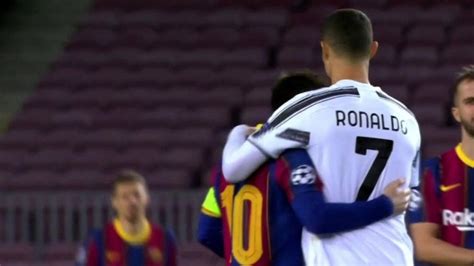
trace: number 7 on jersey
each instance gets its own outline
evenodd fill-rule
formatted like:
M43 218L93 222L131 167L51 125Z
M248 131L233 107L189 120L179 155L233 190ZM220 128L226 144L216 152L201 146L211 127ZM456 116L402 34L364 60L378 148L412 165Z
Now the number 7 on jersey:
M377 150L378 153L363 182L359 190L356 200L359 201L367 201L375 187L376 184L382 172L385 167L393 149L393 141L391 140L357 136L356 145L355 151L357 154L366 155L367 150Z

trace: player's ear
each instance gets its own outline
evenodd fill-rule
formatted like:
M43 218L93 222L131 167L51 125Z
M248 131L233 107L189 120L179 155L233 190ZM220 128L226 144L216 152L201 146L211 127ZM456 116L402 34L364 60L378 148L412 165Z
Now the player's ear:
M461 122L461 120L459 112L459 108L455 106L454 105L451 109L452 114L454 119L459 123Z
M322 54L321 54L323 62L327 62L329 58L329 52L330 54L329 48L325 42L323 41L320 42L320 43Z
M373 41L371 45L370 56L371 59L375 56L378 50L379 44L377 41Z

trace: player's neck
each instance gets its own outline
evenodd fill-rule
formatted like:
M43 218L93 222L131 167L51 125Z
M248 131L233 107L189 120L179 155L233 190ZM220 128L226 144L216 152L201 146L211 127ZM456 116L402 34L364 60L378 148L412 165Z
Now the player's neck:
M332 62L331 80L332 84L333 84L341 80L347 79L363 83L369 84L368 67L368 62L352 63L348 63L347 60L337 59Z
M474 138L469 136L468 133L463 131L462 133L463 135L461 143L461 148L464 153L470 158L468 159L474 159Z
M146 218L144 217L140 218L135 221L130 221L124 218L120 218L120 216L118 219L122 226L122 227L126 233L130 235L134 235L138 234L143 231L143 230L146 225Z

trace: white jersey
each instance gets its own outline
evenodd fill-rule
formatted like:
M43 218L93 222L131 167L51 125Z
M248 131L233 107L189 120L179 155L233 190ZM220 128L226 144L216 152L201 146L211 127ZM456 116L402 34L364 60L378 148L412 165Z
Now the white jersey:
M322 181L324 194L328 202L350 203L359 200L370 200L382 195L385 187L394 180L403 177L407 179L406 186L416 186L418 181L420 138L419 126L414 116L404 105L383 92L380 88L350 80L342 80L327 88L300 94L285 104L272 115L264 129L251 136L248 140L263 152L275 158L284 150L305 145L317 169L318 174ZM304 230L302 244L307 265L413 265L413 247L405 226L404 215L390 217L366 227L357 230L319 237Z

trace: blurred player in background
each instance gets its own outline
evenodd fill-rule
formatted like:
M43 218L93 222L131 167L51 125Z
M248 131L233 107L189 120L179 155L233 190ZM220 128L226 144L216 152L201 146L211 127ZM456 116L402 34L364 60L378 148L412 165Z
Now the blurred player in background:
M230 134L223 153L223 176L230 182L241 182L269 158L276 158L286 149L301 147L306 147L321 179L325 198L330 202L342 202L365 201L379 197L387 185L400 177L408 177L403 190L418 185L419 155L421 138L418 124L412 113L401 103L385 93L378 87L372 86L369 81L369 61L376 53L379 44L373 40L371 21L363 12L352 9L342 9L334 12L325 19L322 30L322 57L326 72L334 85L327 88L298 95L274 112L263 129L246 138L241 126L236 127ZM413 265L413 247L405 225L404 215L395 215L364 228L322 237L304 231L302 239L303 251L307 265ZM335 223L330 217L323 217L326 223ZM353 219L348 216L338 219L347 220Z
M411 206L408 217L411 223L410 227L415 246L417 260L438 264L453 265L474 265L474 259L474 118L474 65L466 68L457 78L453 87L453 102L452 113L454 118L461 126L462 137L461 142L455 148L425 162L424 165L422 181L420 187L424 202L417 206Z
M210 189L203 204L199 227L199 241L218 255L225 258L227 265L304 265L303 255L301 247L302 225L319 234L326 234L356 229L387 217L394 213L404 212L407 202L406 193L396 191L401 183L395 182L387 187L384 195L367 202L358 202L350 204L325 203L313 163L304 149L287 150L278 160L272 160L260 168L247 180L234 185L225 181L220 170L216 170L213 176L214 187ZM318 80L315 76L308 74L294 74L281 79L272 90L272 106L274 110L298 93L324 87L324 83ZM333 222L328 223L322 216Z
M135 266L177 266L176 247L175 241L171 233L160 226L152 224L146 217L146 210L149 204L149 196L145 179L140 175L133 171L124 171L114 180L111 200L113 207L116 212L116 218L102 229L93 231L90 235L85 244L85 248L78 257L78 265L91 266L110 266L114 265Z

